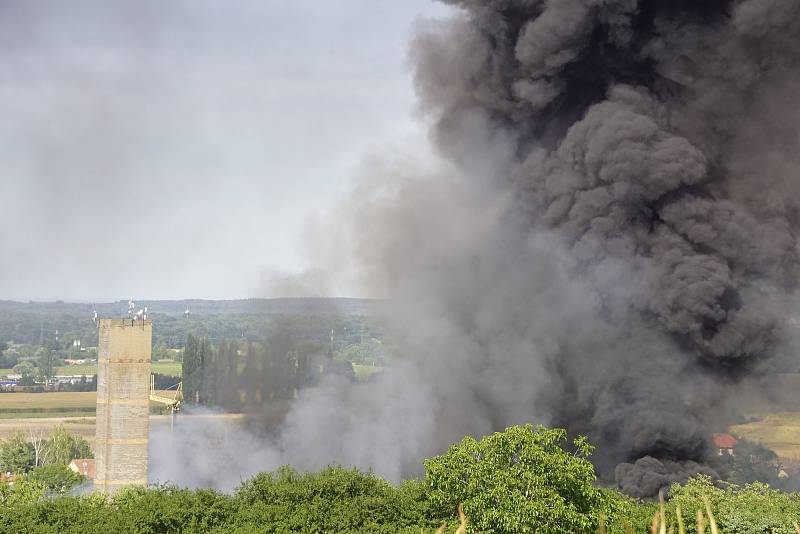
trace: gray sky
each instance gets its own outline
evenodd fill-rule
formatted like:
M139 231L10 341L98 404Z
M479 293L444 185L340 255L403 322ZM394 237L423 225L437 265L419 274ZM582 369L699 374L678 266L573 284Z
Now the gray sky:
M0 298L97 300L123 298L231 298L263 295L263 280L274 272L291 273L304 269L303 240L309 223L339 201L366 153L395 145L422 151L425 144L423 129L412 116L415 102L406 55L415 19L446 15L447 8L426 0L237 0L69 1L1 0L0 11Z

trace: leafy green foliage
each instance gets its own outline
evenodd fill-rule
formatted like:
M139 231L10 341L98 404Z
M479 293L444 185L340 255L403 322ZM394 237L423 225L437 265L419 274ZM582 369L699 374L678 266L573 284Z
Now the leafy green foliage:
M59 464L66 465L76 458L94 458L91 446L83 437L76 434L71 434L65 430L63 426L57 426L50 434L44 446L44 455L46 464Z
M704 510L703 495L708 498L720 532L727 534L747 534L759 532L767 532L773 534L794 534L793 521L800 519L800 494L788 493L773 489L762 483L755 483L742 486L713 482L708 476L698 476L684 485L674 484L670 490L669 500L666 505L666 521L674 525L676 521L676 508L680 506L688 534L696 534L695 518L698 510ZM618 516L626 518L635 532L644 532L649 530L653 516L657 508L654 503L635 503L630 500ZM609 533L624 532L624 528L619 518L609 529Z
M76 486L85 481L83 476L73 471L64 464L49 464L32 469L26 476L26 480L38 483L45 487L49 494L64 494Z
M769 532L773 534L791 534L795 532L792 522L800 518L800 496L775 490L762 483L754 483L741 486L729 485L724 489L716 488L709 477L699 477L682 486L676 485L671 488L671 506L679 505L690 514L694 514L701 505L702 494L708 496L715 514L720 530L728 534L760 532Z
M54 374L54 370L57 360L56 355L51 346L43 346L37 352L37 359L38 367L43 378L51 378Z
M724 455L720 457L721 463L727 468L728 472L726 479L739 485L757 482L765 483L776 489L792 489L800 487L800 476L796 474L789 476L778 476L782 463L775 452L758 443L741 438L737 440L736 454L732 456Z
M126 533L318 533L331 532L364 533L431 533L446 519L455 530L455 510L460 502L469 521L468 532L499 533L511 532L598 533L601 513L605 518L606 533L649 532L657 503L637 501L594 485L594 470L588 459L591 448L582 437L570 442L563 430L522 425L478 440L466 438L443 455L427 460L425 481L409 481L397 487L374 475L342 467L328 467L317 473L302 473L288 467L255 476L230 495L208 490L191 490L168 486L129 489L112 498L97 494L76 497L63 496L80 477L59 464L32 469L12 485L0 484L0 534L24 532L63 534ZM665 512L667 532L676 527L676 508L680 505L686 533L696 533L694 517L707 497L721 532L735 534L759 532L794 534L793 521L800 517L800 494L782 492L760 483L741 486L713 483L708 477L699 477L686 484L672 486ZM20 435L10 442L19 449L24 440Z
M304 533L325 532L374 533L406 533L433 532L439 519L431 521L423 484L410 482L397 487L370 474L331 466L317 474L301 474L289 468L259 475L247 482L232 496L209 490L189 490L168 486L129 489L112 498L97 495L44 499L43 486L28 482L19 485L12 499L2 500L4 494L0 488L0 504L6 502L14 506L0 507L0 533L34 532L91 534L112 532L149 534L178 532L187 533Z
M3 509L12 512L13 508L38 503L45 497L47 489L46 486L37 481L29 481L21 480L11 484L0 484L0 528L3 528L3 515L11 515L2 513ZM22 529L16 532L23 532L26 530Z
M56 464L67 465L72 460L78 458L92 458L93 454L89 443L81 436L72 434L65 430L63 426L58 426L52 432L45 443L44 448L44 464Z
M613 503L604 492L594 486L595 472L589 458L591 447L583 437L573 441L574 452L567 452L563 448L567 443L566 431L559 429L548 429L528 425L512 427L477 441L469 436L444 455L427 460L425 466L430 501L438 508L452 513L460 502L473 525L483 533L560 533L593 532L597 526L597 514L602 511L608 516L614 514Z
M57 464L65 466L74 458L92 458L93 454L89 443L81 436L70 433L60 426L54 429L47 439L43 441L37 456L37 448L20 432L16 432L0 442L0 472L10 472L18 474L22 474L37 466L37 458L39 466Z
M317 474L302 474L289 467L285 467L275 472L260 474L241 486L236 495L236 500L242 504L238 524L249 528L269 524L272 532L393 532L404 528L423 525L434 528L437 522L424 519L430 517L423 484L408 482L398 488L371 474L340 467L329 467Z
M15 365L12 370L16 374L22 375L22 377L31 377L38 373L38 370L30 360L24 360Z
M4 473L8 472L17 473L24 473L30 468L34 466L35 460L34 446L29 443L21 433L17 432L0 442L0 470Z

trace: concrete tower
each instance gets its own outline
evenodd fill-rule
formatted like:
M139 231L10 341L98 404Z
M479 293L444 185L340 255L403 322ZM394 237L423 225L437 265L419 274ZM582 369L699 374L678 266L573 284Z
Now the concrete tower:
M143 485L147 482L149 413L149 398L151 359L152 321L139 319L101 319L99 323L95 461L96 471L94 483L95 489L112 493L125 486L132 485Z

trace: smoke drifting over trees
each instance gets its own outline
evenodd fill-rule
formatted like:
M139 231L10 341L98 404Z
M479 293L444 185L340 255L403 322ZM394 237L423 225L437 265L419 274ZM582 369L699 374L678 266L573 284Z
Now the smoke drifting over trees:
M425 23L411 50L421 107L431 122L431 139L449 166L434 179L387 180L389 189L357 198L358 255L367 282L391 302L392 334L398 342L399 361L375 382L351 387L332 379L294 404L274 445L283 460L304 468L318 468L332 461L372 468L393 480L417 472L421 461L467 434L482 435L521 421L563 425L572 433L586 433L598 447L594 458L603 476L633 495L651 495L661 487L695 472L714 473L707 446L714 425L724 420L731 397L781 350L786 297L794 292L798 273L797 226L798 110L793 101L800 56L800 2L793 0L684 1L630 0L450 0L460 11L452 20Z
M390 297L406 360L378 386L383 405L361 414L357 400L370 392L337 390L324 401L306 400L295 408L284 440L310 458L308 433L342 437L317 457L371 465L384 474L398 476L422 457L465 433L481 434L521 421L544 421L588 434L598 446L597 462L605 475L633 494L645 495L691 472L706 471L707 437L736 384L775 354L781 341L782 297L794 290L798 269L796 240L797 210L793 168L797 162L797 112L789 106L799 53L800 3L792 1L687 2L645 1L464 1L449 2L463 9L454 20L428 24L413 45L418 92L439 151L454 164L452 180L409 182L361 212L363 261L369 274Z

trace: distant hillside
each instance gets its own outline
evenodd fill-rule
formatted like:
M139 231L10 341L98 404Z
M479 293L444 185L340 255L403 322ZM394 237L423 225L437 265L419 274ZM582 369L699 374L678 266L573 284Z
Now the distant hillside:
M205 300L148 300L136 301L136 309L147 306L149 315L154 322L154 343L174 347L181 347L188 333L219 339L219 338L257 340L261 338L266 327L278 316L293 316L295 324L313 325L316 338L328 337L331 329L352 332L362 328L366 318L376 318L382 301L365 299L341 298L282 298L278 299ZM100 317L127 317L127 300L108 303L30 302L0 301L0 342L13 342L26 344L53 343L58 330L58 343L62 346L79 338L84 347L96 344L96 331L92 318L95 309ZM187 308L190 312L188 318L183 315Z
M135 300L137 309L147 306L150 313L169 315L182 315L187 308L194 314L313 314L339 313L346 315L367 315L375 313L380 301L372 299L340 298L279 298L273 299L205 300L200 299L178 300ZM23 302L0 300L0 313L7 312L44 315L75 314L86 314L90 317L95 308L102 317L125 316L127 311L127 299L109 303L37 302Z

